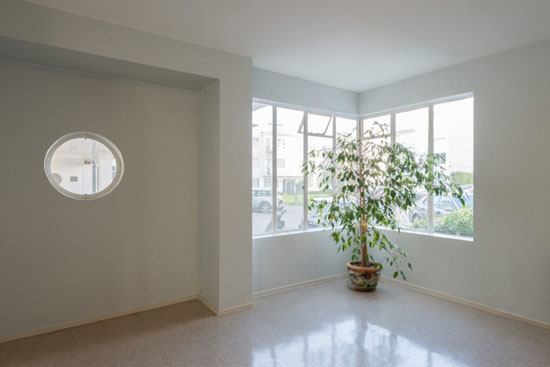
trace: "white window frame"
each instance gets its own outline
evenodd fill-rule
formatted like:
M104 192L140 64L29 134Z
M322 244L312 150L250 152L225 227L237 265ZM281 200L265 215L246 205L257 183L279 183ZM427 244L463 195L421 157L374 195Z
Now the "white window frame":
M52 144L46 153L44 163L44 167L45 173L50 183L58 192L67 197L79 200L91 200L98 199L107 195L113 191L118 185L122 179L124 171L124 163L121 152L114 143L105 137L96 133L90 132L84 132L80 131L67 134L61 137ZM116 161L116 167L117 167L115 176L111 183L104 189L98 192L91 194L78 194L65 189L59 184L56 181L51 170L51 161L54 154L61 145L68 141L79 138L96 140L101 143L109 149Z
M474 98L473 92L469 92L419 103L373 113L366 114L359 116L360 137L363 135L363 120L370 119L382 116L390 115L391 127L391 143L396 144L396 115L402 113L424 108L428 108L428 154L434 153L434 106L439 104L457 101L470 98ZM469 241L473 241L473 237L458 236L438 233L434 231L433 200L433 196L428 194L427 210L428 208L427 219L427 231L416 231L412 229L402 229L401 232L432 236L443 237ZM475 123L475 115L474 117L474 125ZM475 171L474 173L474 181L475 179ZM475 234L475 225L474 232ZM474 103L475 106L475 98Z
M327 111L254 98L253 102L271 106L273 126L272 135L272 169L271 173L272 183L272 202L274 203L272 213L272 228L271 232L253 235L253 238L269 237L278 235L300 233L308 231L326 230L324 228L314 229L308 229L308 185L307 176L303 175L303 224L303 228L299 229L278 230L277 215L278 178L277 169L277 108L291 109L304 112L303 129L303 162L307 162L309 157L308 140L308 118L309 114L330 116L333 122L332 127L332 146L334 151L336 147L337 135L337 118L356 120L356 127L358 134L358 138L363 136L363 121L390 114L391 140L392 145L396 142L396 114L427 107L429 112L428 133L428 153L434 153L434 118L433 109L434 105L475 97L472 91L451 96L389 109L367 114L357 115ZM406 233L456 239L466 241L473 241L473 237L467 237L435 233L433 226L433 197L428 195L428 231L400 230Z
M303 123L303 162L307 161L309 152L308 145L308 129L307 124L309 114L329 116L333 120L332 129L332 148L334 152L336 141L336 124L337 118L344 118L356 121L356 128L359 132L359 120L357 115L342 113L336 113L324 110L315 109L259 99L253 99L253 102L264 104L272 107L272 119L273 123L272 138L272 169L271 173L272 183L272 202L274 203L272 211L272 228L270 232L254 235L253 238L267 237L276 235L298 233L309 231L324 230L323 228L313 229L308 229L308 187L307 176L302 174L304 203L303 208L303 228L297 229L278 230L277 215L278 178L277 165L278 150L277 141L277 108L289 109L304 112Z

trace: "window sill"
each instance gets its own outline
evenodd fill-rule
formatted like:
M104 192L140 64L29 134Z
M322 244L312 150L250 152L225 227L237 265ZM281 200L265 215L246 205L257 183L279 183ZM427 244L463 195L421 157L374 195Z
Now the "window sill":
M287 236L292 235L296 235L314 232L330 231L330 229L326 228L314 228L316 229L311 229L305 230L301 229L295 230L284 231L272 233L259 235L254 235L253 234L252 239L260 239L274 237Z
M417 235L429 237L441 238L473 243L474 239L471 237L465 237L453 235L444 234L436 233L430 233L411 230L402 229L401 231L393 230L386 228L377 228L386 232L390 232L398 234L400 233L404 233L408 235ZM261 239L273 237L277 237L297 235L314 232L331 231L327 228L314 228L316 229L300 230L293 230L252 236L253 240L257 239Z
M443 238L448 239L461 241L468 242L472 242L474 241L473 237L465 237L461 236L444 234L436 233L432 233L417 231L406 229L401 229L401 231L394 230L386 228L379 228L377 229L382 230L388 232L397 233L397 234L401 233L424 236L429 237Z

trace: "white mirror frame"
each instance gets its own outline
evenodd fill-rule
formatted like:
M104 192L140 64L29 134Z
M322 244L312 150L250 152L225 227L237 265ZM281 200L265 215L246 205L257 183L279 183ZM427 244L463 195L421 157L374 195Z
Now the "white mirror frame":
M70 198L80 200L91 200L100 198L105 196L112 192L119 184L122 178L124 170L124 164L121 152L112 141L98 134L90 132L74 132L63 136L53 143L46 153L44 163L44 169L47 177L51 185L60 193ZM96 140L106 146L112 153L116 161L117 167L114 179L107 187L99 192L92 194L77 194L69 191L60 186L55 180L51 168L51 159L58 148L67 141L79 138Z

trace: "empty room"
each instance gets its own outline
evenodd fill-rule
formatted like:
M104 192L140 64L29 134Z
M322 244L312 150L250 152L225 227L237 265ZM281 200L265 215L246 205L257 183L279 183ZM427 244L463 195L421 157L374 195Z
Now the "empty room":
M392 1L352 0L0 0L0 367L307 367L550 367L550 147L550 0L400 0Z

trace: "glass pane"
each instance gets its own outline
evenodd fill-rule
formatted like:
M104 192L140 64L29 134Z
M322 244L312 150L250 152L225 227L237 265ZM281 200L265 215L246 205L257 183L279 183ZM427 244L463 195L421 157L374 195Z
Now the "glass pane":
M308 149L310 154L313 149L316 153L316 157L314 159L309 153L309 160L318 163L322 162L324 158L320 157L322 152L330 152L333 148L333 142L332 138L308 136ZM332 194L332 189L327 190L323 190L319 186L319 179L318 175L308 175L308 199L310 203L315 200L329 199ZM318 227L316 213L310 211L308 218L308 228L314 228Z
M440 154L443 159L447 172L455 183L461 186L465 193L465 206L453 197L434 198L434 231L438 233L473 237L473 205L474 201L473 172L473 97L461 100L434 105L434 153Z
M429 109L427 107L396 114L396 142L406 146L418 155L423 155L428 153L428 139ZM398 211L398 219L399 223L402 228L423 231L427 231L427 218L428 204L427 195L424 190L419 190L417 194L417 206L406 212Z
M277 211L278 220L277 231L295 230L303 227L303 194L304 190L302 169L304 152L303 147L303 128L304 112L300 111L282 108L277 108L277 137L278 141L277 160L278 164L277 177L278 202Z
M345 136L349 134L353 134L351 135L355 137L357 136L357 120L340 117L336 117L336 130L337 136Z
M252 200L253 222L253 235L258 235L271 232L272 210L272 193L271 189L272 185L272 162L273 120L272 122L273 113L272 106L259 103L253 103L253 113L252 124L253 122L252 137L253 141L252 148L253 162L252 173L253 181Z
M396 114L396 142L402 144L420 155L428 153L428 107Z
M91 195L102 191L110 185L114 178L113 171L116 175L116 160L110 149L100 142L90 138L76 138L67 141L59 146L53 153L51 157L50 169L52 173L52 177L59 186L71 193L81 195Z
M374 136L379 136L386 135L391 141L391 118L389 114L381 116L370 118L363 120L363 126L364 138L367 139L372 135L368 131L370 130ZM377 125L383 125L381 127Z
M332 136L333 134L332 120L331 116L325 115L320 115L309 113L308 116L308 134L318 134L328 136Z
M373 152L378 152L378 149L377 149L371 145L380 145L391 144L391 115L383 115L362 120L363 128L363 136L364 142L363 146L365 150L363 150L364 156L368 159L372 159L374 156ZM382 188L375 189L373 194L374 196L379 195ZM378 166L385 170L385 165L379 162Z

